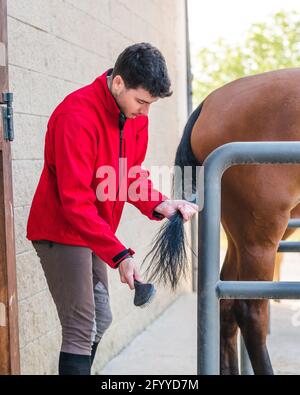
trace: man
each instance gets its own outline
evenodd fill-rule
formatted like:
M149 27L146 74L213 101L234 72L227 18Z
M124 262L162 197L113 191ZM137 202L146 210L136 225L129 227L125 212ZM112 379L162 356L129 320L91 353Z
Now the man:
M41 262L51 294L56 305L62 328L62 344L59 359L59 374L89 374L99 341L112 321L107 280L107 265L114 269L118 268L121 281L134 290L134 279L142 281L137 264L133 258L135 252L121 243L115 236L125 201L119 196L125 181L129 192L135 183L139 183L136 193L146 193L147 199L136 199L133 193L128 193L126 200L135 206L150 219L157 220L169 217L179 209L187 222L197 210L197 206L181 200L172 200L154 189L148 173L140 167L146 155L148 134L148 113L150 105L159 99L171 96L170 83L164 58L158 50L149 44L141 43L126 48L119 56L113 69L107 71L92 83L69 94L55 109L49 120L45 139L44 166L32 203L27 226L27 238L31 240ZM111 199L102 199L106 191L101 187L105 181L102 169L108 166L116 172L115 192ZM124 158L129 169L133 168L141 170L129 176L122 165Z

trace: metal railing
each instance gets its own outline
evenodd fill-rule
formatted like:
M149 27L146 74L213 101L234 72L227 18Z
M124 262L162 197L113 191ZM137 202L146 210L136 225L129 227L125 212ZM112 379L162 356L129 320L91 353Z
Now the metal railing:
M213 151L204 162L204 206L199 218L198 235L199 239L198 248L198 303L197 307L198 313L198 375L220 374L220 313L219 300L224 298L239 299L300 299L300 282L242 281L220 281L220 230L221 208L221 178L226 169L234 165L251 164L300 164L300 142L244 142L226 144ZM278 251L283 252L300 251L300 243L281 241ZM300 220L291 220L292 227L298 225ZM242 356L246 363L247 359L242 348Z

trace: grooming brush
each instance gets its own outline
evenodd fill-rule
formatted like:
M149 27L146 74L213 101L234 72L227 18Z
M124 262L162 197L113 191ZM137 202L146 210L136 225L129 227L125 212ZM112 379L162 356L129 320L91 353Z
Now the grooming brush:
M143 308L150 304L152 301L156 292L156 291L153 284L149 283L142 283L134 278L135 293L134 300L134 305Z

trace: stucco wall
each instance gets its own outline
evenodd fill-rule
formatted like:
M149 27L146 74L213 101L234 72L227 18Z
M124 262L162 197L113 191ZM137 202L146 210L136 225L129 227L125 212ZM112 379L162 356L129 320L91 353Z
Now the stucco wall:
M116 57L125 47L135 42L147 41L157 46L165 55L173 85L174 95L153 105L150 115L149 147L145 167L153 165L172 165L175 152L186 118L186 80L184 0L8 0L8 33L10 90L14 93L15 129L15 140L12 144L14 205L16 240L21 360L21 370L23 374L56 374L61 337L57 314L36 254L26 236L26 224L32 198L42 170L44 141L47 121L54 108L68 93L91 82L113 64ZM95 364L95 372L99 371L104 365L153 320L182 292L190 292L191 281L184 282L175 294L160 286L155 301L145 310L133 307L133 292L125 285L120 282L118 272L109 268L109 278L112 308L114 321L102 340ZM126 206L117 235L123 243L136 250L136 260L140 261L149 249L150 242L160 225L144 217L133 206Z

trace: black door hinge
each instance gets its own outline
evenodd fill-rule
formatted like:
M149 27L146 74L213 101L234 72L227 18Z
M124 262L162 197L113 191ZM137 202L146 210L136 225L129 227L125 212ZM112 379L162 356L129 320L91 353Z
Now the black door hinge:
M2 111L3 129L4 139L7 140L12 141L14 140L14 136L13 115L13 109L12 105L13 99L13 93L9 92L4 92L6 93L2 93L2 97L0 102Z

